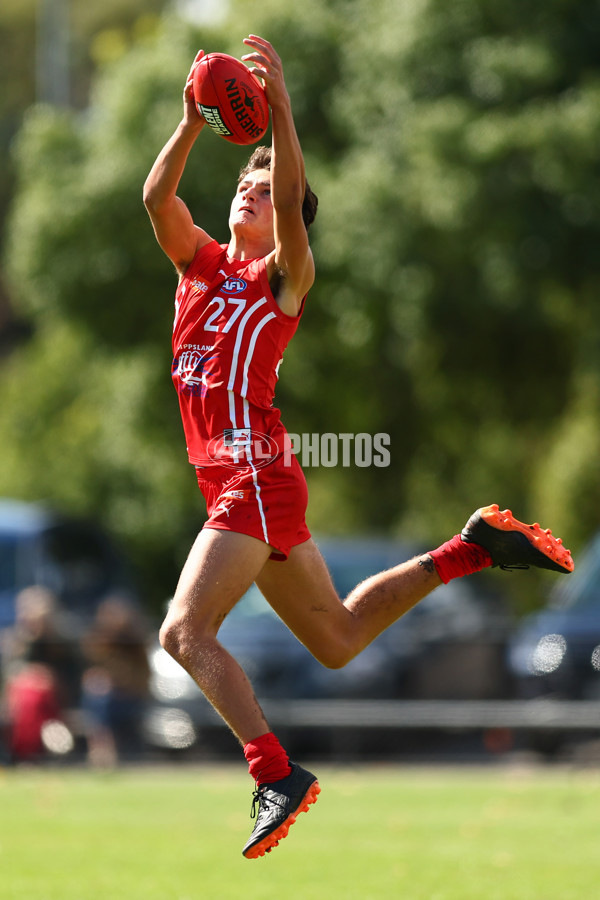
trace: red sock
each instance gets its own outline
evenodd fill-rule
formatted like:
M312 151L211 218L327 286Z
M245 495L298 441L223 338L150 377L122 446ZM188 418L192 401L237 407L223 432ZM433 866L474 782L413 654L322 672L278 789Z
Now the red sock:
M434 563L437 573L445 585L454 578L471 574L492 565L492 559L488 551L479 545L474 543L463 541L459 533L435 550L429 553Z
M244 754L249 765L249 773L259 786L266 783L270 784L286 777L291 771L288 756L276 736L271 732L258 737L244 746Z

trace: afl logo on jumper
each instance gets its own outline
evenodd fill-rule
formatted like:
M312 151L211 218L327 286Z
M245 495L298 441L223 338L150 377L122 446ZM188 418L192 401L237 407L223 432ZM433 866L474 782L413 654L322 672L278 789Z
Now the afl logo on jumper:
M268 435L245 428L228 428L223 431L223 435L211 439L207 445L207 456L219 465L236 468L251 465L256 469L261 468L272 462L278 455L280 451L276 441Z
M222 292L228 294L239 294L247 288L247 283L243 279L237 278L228 278L223 285Z

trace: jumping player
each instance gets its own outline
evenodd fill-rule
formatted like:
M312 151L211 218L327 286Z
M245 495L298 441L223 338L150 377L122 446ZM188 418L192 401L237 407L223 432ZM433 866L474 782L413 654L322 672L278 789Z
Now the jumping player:
M340 668L438 585L489 566L514 567L535 566L561 572L573 570L571 555L547 530L523 524L494 504L476 511L462 531L438 549L366 580L341 601L305 522L307 495L305 478L293 454L286 452L285 430L272 403L282 353L298 326L315 272L307 231L316 214L317 200L306 181L303 159L279 57L269 42L253 34L243 41L253 51L242 57L263 80L272 120L272 146L258 148L241 172L229 215L230 243L219 246L195 221L176 192L190 152L205 123L194 106L192 75L203 53L198 53L185 84L183 118L155 162L144 186L144 200L159 244L175 266L179 280L176 294L172 376L178 394L189 456L207 505L208 517L191 550L160 633L162 646L188 671L240 741L255 785L256 824L242 852L248 859L265 855L286 835L297 814L316 800L320 788L314 775L293 762L272 733L243 670L217 640L222 621L254 581L289 628L325 667Z

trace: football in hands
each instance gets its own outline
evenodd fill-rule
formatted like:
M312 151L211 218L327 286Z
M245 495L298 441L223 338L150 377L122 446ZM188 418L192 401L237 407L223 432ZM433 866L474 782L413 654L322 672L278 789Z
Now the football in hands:
M266 132L269 122L269 108L264 89L259 81L240 60L224 53L209 53L201 58L193 74L193 84L194 98L198 111L212 130L226 140L239 145L250 145L260 140Z

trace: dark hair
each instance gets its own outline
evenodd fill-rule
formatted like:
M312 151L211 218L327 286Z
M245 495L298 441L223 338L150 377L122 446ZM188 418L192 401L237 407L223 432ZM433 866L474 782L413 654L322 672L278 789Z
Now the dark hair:
M262 145L254 150L247 163L240 171L238 180L238 184L243 180L246 175L255 170L260 169L271 169L272 152L270 147ZM302 217L307 231L317 215L318 199L306 181L305 183L305 192L302 207Z

